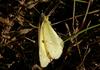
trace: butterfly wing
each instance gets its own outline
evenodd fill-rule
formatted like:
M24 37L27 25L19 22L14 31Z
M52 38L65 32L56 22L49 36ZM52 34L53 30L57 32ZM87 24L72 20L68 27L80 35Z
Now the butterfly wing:
M39 53L40 63L42 67L46 67L52 60L53 59L57 59L61 56L63 48L63 41L56 33L53 29L50 24L52 23L48 20L48 16L44 16L44 19L41 26L39 33Z
M39 32L39 55L40 63L42 67L46 67L50 62L50 59L48 57L45 47L46 47L44 43L43 32L43 28L42 30L43 26L42 24Z
M63 48L63 41L57 34L53 29L51 25L51 23L48 19L49 17L48 16L44 16L44 20L42 24L43 24L43 33L44 39L46 46L46 48L49 53L51 58L53 59L57 59L61 56Z

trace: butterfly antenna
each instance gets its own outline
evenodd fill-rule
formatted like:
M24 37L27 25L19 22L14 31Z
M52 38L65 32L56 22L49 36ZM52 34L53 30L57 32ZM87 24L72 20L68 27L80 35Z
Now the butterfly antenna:
M49 12L48 16L50 16L55 10L61 2L60 0L53 9Z

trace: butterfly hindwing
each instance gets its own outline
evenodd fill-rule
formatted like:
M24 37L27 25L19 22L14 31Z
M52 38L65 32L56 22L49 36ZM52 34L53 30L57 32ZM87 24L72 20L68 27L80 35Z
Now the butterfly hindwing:
M46 67L50 62L50 60L47 55L44 43L43 34L42 26L43 27L42 25L39 32L39 53L40 63L42 67Z

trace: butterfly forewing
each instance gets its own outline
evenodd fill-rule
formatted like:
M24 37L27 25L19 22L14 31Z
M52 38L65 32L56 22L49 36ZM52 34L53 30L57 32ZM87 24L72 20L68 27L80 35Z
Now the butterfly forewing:
M57 34L53 29L51 26L51 22L48 20L48 16L46 16L45 18L44 16L43 27L44 40L47 46L46 46L49 53L52 58L55 59L59 58L62 53L63 47L63 41Z

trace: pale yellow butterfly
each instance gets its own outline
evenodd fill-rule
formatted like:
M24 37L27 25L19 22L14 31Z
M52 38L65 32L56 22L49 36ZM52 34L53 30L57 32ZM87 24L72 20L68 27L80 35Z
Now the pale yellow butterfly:
M43 19L39 32L39 58L41 67L46 67L53 59L57 59L61 56L63 49L64 44L63 46L63 40L59 37L52 27L51 24L51 22L49 20L49 16L44 16Z

